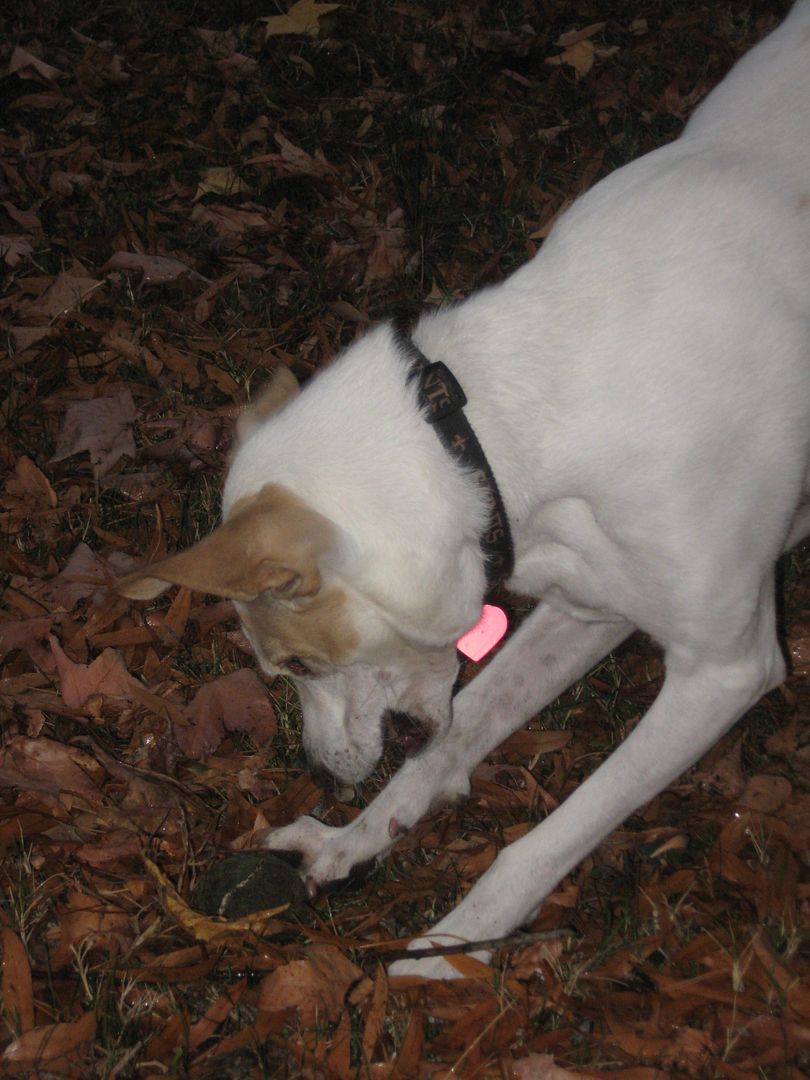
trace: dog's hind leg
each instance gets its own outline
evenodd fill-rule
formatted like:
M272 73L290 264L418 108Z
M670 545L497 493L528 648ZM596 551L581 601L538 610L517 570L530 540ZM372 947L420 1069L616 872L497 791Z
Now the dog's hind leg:
M422 753L407 760L382 792L346 827L330 827L308 816L266 835L262 845L275 850L294 850L303 853L303 869L312 887L347 877L353 867L387 851L401 832L412 826L434 806L469 792L469 775L486 754L582 676L634 629L627 623L582 622L542 604L533 611L488 666L460 692L454 702L453 722L447 734L431 743Z
M554 886L612 830L698 760L760 696L784 679L785 665L776 637L772 585L770 579L763 587L761 603L752 621L727 643L671 644L666 650L667 676L657 699L622 745L539 826L500 853L494 864L454 910L410 948L497 938L508 934L532 918ZM445 959L400 960L391 967L392 974L419 974L435 978L453 978L457 973Z

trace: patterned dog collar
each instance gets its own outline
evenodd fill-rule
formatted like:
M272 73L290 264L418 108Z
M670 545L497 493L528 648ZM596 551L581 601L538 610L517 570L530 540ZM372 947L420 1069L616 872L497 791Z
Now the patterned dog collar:
M447 366L441 362L430 362L413 342L407 330L394 324L395 341L412 362L408 381L416 381L419 400L426 420L434 429L449 454L461 464L471 469L489 493L491 505L489 522L480 542L485 561L487 582L490 589L511 576L514 568L514 552L509 521L493 472L475 433L464 412L467 399L463 389Z

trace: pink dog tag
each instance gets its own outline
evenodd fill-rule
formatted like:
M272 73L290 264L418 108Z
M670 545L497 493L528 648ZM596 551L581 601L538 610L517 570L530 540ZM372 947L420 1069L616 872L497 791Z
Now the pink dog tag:
M505 612L497 606L484 604L480 618L476 625L457 640L456 647L465 656L476 663L487 655L503 638L508 628L508 621Z

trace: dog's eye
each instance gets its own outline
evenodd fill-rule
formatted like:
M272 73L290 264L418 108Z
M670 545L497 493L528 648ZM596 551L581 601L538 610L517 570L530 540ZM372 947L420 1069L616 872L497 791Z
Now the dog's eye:
M292 674L304 677L312 674L308 666L296 656L292 656L283 661L281 666Z

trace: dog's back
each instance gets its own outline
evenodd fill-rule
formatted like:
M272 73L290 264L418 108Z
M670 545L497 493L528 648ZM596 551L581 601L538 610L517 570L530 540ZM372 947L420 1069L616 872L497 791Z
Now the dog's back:
M687 138L708 135L716 139L746 147L755 146L759 153L767 146L781 158L786 154L804 161L806 168L810 168L810 79L810 1L800 0L780 27L744 56L692 116L682 136ZM805 179L810 187L810 178L805 172Z

